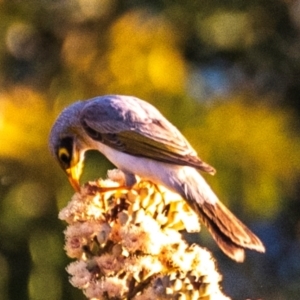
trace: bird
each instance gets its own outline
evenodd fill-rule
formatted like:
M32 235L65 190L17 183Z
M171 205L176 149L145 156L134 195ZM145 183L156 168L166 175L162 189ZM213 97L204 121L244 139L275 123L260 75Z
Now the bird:
M222 203L202 176L199 171L215 175L215 169L199 158L197 153L180 131L172 124L151 104L134 96L114 95L105 95L86 100L75 102L63 110L57 118L50 132L49 141L50 152L67 175L71 184L76 191L80 191L80 178L84 166L85 152L89 150L99 150L108 160L125 174L126 186L132 186L136 181L136 176L167 188L179 194L197 215L201 223L205 225L221 250L229 257L237 262L244 262L246 249L264 253L265 247L259 238Z

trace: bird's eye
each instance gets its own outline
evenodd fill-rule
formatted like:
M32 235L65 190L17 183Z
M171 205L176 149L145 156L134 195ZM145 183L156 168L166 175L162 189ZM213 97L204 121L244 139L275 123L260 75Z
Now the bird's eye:
M57 156L62 166L67 169L68 167L69 169L72 160L73 150L73 139L70 137L64 137L60 142L60 144L58 148Z
M71 161L71 157L70 154L67 149L63 147L64 148L60 148L58 152L58 157L61 162L62 163L67 166L69 166Z

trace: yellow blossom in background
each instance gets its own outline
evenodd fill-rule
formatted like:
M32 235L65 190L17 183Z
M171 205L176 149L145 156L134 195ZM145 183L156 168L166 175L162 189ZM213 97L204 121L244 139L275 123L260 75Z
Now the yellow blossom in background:
M113 81L109 83L109 89L122 90L126 93L138 88L140 93L151 94L151 89L154 89L173 94L182 93L184 90L186 75L186 68L184 59L178 48L178 34L175 29L165 19L144 10L137 10L128 12L118 19L111 28L110 35L110 50L108 54L108 61L109 67L113 75Z
M69 31L65 37L62 49L62 58L64 63L70 70L76 74L82 74L90 72L97 54L97 37L95 33L82 30L72 30L74 31Z
M65 248L68 256L78 259L67 266L67 272L71 275L70 281L73 286L82 290L88 299L130 299L134 300L159 299L201 299L230 300L222 292L219 285L222 276L217 272L215 263L210 253L196 244L188 245L178 230L184 230L187 218L195 224L189 227L191 231L200 231L199 221L194 213L178 195L147 181L140 181L130 189L121 188L120 175L121 171L116 170L109 173L110 180L91 182L82 187L80 193L75 194L67 206L60 211L59 218L66 221L69 225L65 231ZM115 190L111 190L111 181L117 183ZM157 201L154 208L152 202Z
M176 30L165 18L142 9L136 9L123 14L114 21L108 30L99 32L97 28L87 30L83 28L77 28L66 32L63 36L63 43L61 55L63 63L68 71L67 81L72 87L72 91L61 90L57 92L66 98L66 93L72 93L80 97L81 93L85 90L85 99L87 94L94 96L90 91L101 91L101 93L115 93L150 96L159 91L165 94L175 95L184 93L186 83L187 71L186 62L179 48L180 35ZM54 86L59 85L54 79Z
M53 118L50 110L44 97L39 92L24 86L15 86L14 88L3 91L0 94L0 134L1 138L0 157L3 158L21 161L27 159L33 164L37 164L41 162L48 150L44 139L47 138Z
M251 46L254 42L255 34L254 36L253 20L253 16L249 13L234 11L219 10L208 16L205 19L199 18L199 24L198 31L199 35L207 44L212 45L218 48L227 50L230 49L238 49L247 47Z

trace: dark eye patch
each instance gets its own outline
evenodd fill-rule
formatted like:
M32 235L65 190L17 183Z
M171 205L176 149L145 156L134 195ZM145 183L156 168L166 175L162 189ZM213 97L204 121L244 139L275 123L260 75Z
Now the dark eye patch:
M60 143L57 153L57 156L61 164L64 168L69 168L71 163L73 151L73 139L70 137L66 137L61 140Z

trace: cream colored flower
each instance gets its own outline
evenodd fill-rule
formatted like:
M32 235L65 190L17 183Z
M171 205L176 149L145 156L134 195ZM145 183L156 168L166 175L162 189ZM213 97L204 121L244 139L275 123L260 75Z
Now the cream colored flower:
M92 278L92 274L88 271L87 266L87 264L83 261L78 260L72 263L66 268L67 272L71 275L70 281L73 286L78 288L83 289L87 288L90 284Z
M203 299L223 300L228 299L221 291L219 285L222 276L217 272L214 260L209 252L197 245L188 245L179 231L185 228L189 231L200 231L200 225L195 214L178 195L147 181L140 181L129 190L119 187L124 183L122 171L109 171L110 179L106 181L100 180L86 184L79 193L75 194L69 203L59 214L59 218L66 221L69 225L65 231L65 248L67 255L78 260L67 266L71 284L83 291L87 298L92 300L125 299L137 300L168 299ZM105 187L114 187L117 189L101 192Z

